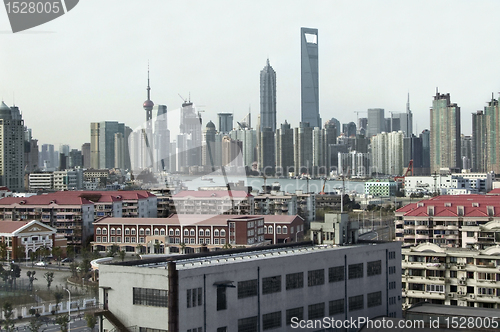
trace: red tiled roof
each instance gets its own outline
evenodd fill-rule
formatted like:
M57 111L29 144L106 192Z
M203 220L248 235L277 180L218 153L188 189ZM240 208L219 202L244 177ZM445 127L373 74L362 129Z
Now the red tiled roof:
M493 207L494 213L491 217L500 217L500 197L493 195L441 195L426 200L422 200L416 203L409 204L397 210L398 213L403 213L404 216L428 216L428 207L434 207L434 217L458 217L458 206L463 207L463 217L489 217L488 206Z
M0 220L0 233L5 233L9 234L15 232L15 231L29 223L28 221L16 221L4 220Z
M61 205L78 205L91 204L93 203L84 198L70 195L53 195L52 193L50 194L37 195L28 197L7 197L0 199L0 206L13 205L17 204L24 205L48 205L52 204Z
M198 198L214 198L229 197L229 193L227 190L203 191L186 190L178 193L173 196L173 198L193 197ZM252 195L247 194L247 192L243 190L231 190L231 194L233 198L242 198L249 197Z

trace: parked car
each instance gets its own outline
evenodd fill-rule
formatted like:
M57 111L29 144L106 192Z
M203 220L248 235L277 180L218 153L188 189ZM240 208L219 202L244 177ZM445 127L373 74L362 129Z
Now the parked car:
M43 261L40 261L38 262L33 265L38 266L44 267L48 265L47 263Z
M68 263L73 262L73 259L68 257L63 259L60 261L63 263Z

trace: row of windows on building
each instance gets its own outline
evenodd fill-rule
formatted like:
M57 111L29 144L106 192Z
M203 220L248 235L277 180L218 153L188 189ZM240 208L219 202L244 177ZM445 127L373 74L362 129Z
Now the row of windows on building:
M145 243L145 237L132 237L124 236L126 237L116 236L110 236L108 241L108 236L96 236L95 241L97 243L122 243L123 240L125 244L126 243ZM214 245L226 245L226 238L216 238L212 240ZM212 242L210 238L198 238L198 244L205 244L210 245ZM170 237L168 241L169 244L181 244L181 238L174 238ZM196 238L184 238L183 243L186 244L196 244Z
M222 230L214 229L213 233L215 237L222 236L220 237L225 237L227 231L223 229ZM165 236L165 229L160 229L155 228L153 232L154 236ZM169 229L169 236L180 236L181 232L180 229ZM184 229L184 236L196 236L195 229ZM107 228L96 228L96 235L107 235ZM199 236L210 236L210 230L206 229L207 230L200 229L198 233ZM142 227L139 231L139 235L143 235L150 236L151 234L150 229L142 229ZM112 235L121 235L121 229L117 229L111 228L109 232L111 236ZM136 229L130 229L126 228L124 232L126 236L127 235L136 235Z
M345 313L345 298L333 300L327 303L323 302L307 305L307 320L321 319L325 317ZM268 330L282 327L282 311L267 313L262 315L262 330ZM243 318L238 320L238 332L256 332L258 327L258 316ZM305 319L304 314L304 307L297 307L295 308L287 309L285 313L285 323L287 326L292 324L293 321L300 321ZM348 306L347 310L350 312L365 309L365 294L360 295L354 296L348 298ZM366 294L366 307L369 308L382 305L382 292L378 291ZM222 327L220 331L227 331L227 327ZM328 304L328 314L325 312Z

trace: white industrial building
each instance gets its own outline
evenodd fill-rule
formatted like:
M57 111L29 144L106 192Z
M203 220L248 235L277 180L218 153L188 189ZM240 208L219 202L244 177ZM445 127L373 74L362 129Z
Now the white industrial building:
M178 331L242 332L247 331L291 331L292 318L299 320L317 320L330 317L340 320L362 317L373 318L377 316L402 317L401 280L401 250L399 242L337 246L313 246L309 243L295 244L184 255L100 265L100 302L104 304L103 316L109 318L103 321L105 332L117 328L121 331L153 331L157 332ZM317 329L298 329L302 331L316 331Z

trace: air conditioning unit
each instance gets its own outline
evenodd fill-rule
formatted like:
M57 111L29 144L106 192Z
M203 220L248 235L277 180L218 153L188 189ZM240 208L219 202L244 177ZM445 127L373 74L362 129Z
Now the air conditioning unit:
M450 293L449 296L450 298L454 298L455 296L455 294L454 293Z
M475 295L473 294L469 294L469 298L472 299L476 298L475 297Z

